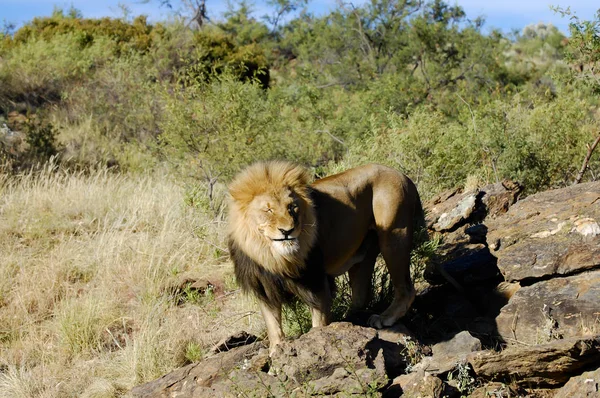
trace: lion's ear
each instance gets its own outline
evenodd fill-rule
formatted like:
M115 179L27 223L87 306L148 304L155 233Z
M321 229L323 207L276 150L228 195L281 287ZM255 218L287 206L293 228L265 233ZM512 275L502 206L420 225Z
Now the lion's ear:
M229 194L232 200L239 205L245 206L249 204L253 199L255 194L255 190L251 180L248 178L247 173L241 173L229 184L228 189Z
M311 180L310 174L307 169L303 167L298 165L294 165L288 169L285 175L285 182L292 190L305 189Z

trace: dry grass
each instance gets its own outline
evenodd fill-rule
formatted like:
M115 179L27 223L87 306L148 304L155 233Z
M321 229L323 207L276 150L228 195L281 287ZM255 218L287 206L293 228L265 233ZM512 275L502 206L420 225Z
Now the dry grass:
M237 328L262 334L262 325L252 303L240 296L232 282L231 267L223 253L223 217L213 217L186 205L182 188L164 176L126 176L98 170L84 174L71 174L50 167L41 173L12 177L0 174L0 397L67 397L72 396L105 397L119 396L135 385L155 378L202 355L209 346ZM184 277L209 279L215 286L214 293L174 299L170 288Z

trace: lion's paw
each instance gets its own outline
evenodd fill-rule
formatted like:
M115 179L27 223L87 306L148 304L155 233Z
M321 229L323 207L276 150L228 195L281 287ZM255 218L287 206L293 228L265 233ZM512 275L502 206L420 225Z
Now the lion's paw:
M377 329L381 329L384 327L383 323L382 318L380 315L376 315L376 314L370 316L367 322L370 327Z

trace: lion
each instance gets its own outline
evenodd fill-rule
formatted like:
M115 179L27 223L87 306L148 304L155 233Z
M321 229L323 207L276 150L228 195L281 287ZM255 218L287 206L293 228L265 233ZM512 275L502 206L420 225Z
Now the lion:
M406 314L416 295L409 268L414 227L423 221L423 212L420 198L414 183L406 176L392 168L375 164L364 165L310 183L310 174L304 167L288 161L271 161L253 164L238 174L229 185L229 219L228 244L236 279L242 290L255 296L266 324L271 355L284 337L281 319L282 306L296 295L310 307L313 327L325 326L329 323L335 277L348 272L351 291L350 311L357 311L367 306L372 294L371 282L377 255L382 254L394 288L394 300L383 313L371 316L368 321L369 326L380 328L391 326Z

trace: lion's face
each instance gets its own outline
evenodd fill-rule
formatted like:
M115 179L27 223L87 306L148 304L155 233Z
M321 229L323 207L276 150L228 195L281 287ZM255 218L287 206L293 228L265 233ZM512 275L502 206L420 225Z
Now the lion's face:
M306 205L296 193L291 190L286 188L275 194L263 194L258 196L252 201L249 212L258 232L263 235L266 240L271 246L272 250L284 256L288 256L296 254L300 248L299 240L301 233L303 224Z
M307 183L309 178L306 170L298 165L286 162L257 163L238 175L230 185L230 237L235 240L241 249L256 262L270 271L291 276L297 275L299 267L302 267L309 251L316 239L316 219Z

